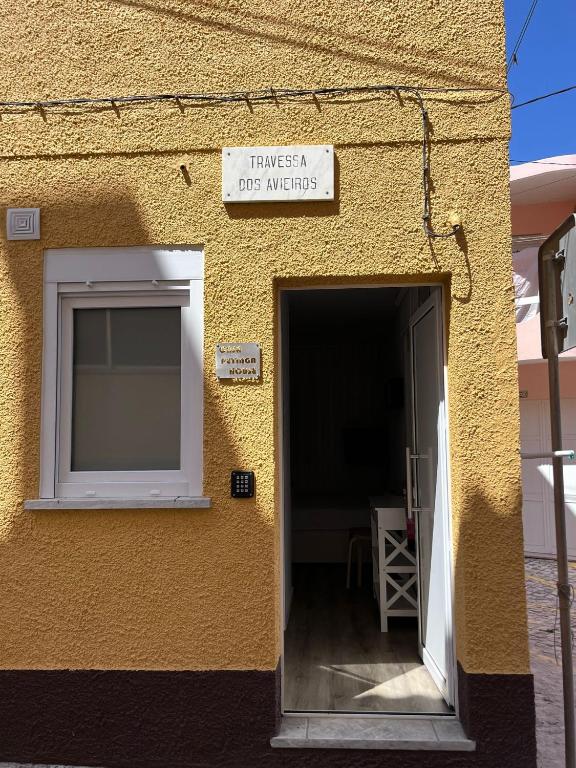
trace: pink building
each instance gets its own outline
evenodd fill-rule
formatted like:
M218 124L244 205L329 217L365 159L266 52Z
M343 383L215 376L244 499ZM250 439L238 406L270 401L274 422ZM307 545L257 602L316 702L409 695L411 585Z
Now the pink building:
M535 453L550 450L550 437L547 363L542 358L541 349L537 259L538 247L554 229L576 210L576 155L566 155L524 164L511 168L510 180L518 352L522 451ZM523 507L525 548L526 554L549 557L555 555L554 517L551 462L544 460L524 460L523 465ZM576 349L562 354L560 366L564 448L576 448ZM566 462L565 473L567 525L570 557L576 558L576 463Z

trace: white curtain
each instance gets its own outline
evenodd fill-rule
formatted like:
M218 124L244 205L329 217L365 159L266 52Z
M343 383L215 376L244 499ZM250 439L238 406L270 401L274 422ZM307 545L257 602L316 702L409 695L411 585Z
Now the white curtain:
M513 276L516 304L516 323L523 323L539 314L538 285L538 247L528 247L513 252Z

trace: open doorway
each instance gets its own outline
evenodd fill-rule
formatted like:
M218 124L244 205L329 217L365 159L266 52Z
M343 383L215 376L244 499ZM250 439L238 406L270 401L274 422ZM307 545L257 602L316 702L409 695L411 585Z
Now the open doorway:
M431 286L282 290L281 301L284 584L283 711L290 712L392 713L450 715L454 713L449 527L441 288Z

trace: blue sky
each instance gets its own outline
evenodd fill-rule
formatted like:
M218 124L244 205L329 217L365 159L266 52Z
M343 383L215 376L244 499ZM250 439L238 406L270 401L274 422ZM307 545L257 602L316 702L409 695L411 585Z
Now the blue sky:
M518 64L512 65L509 74L509 87L517 103L542 94L576 84L576 0L539 0L529 27L518 54ZM576 154L576 90L512 111L512 136L510 150L511 161L539 159L564 154ZM508 56L514 46L531 4L532 0L505 0Z

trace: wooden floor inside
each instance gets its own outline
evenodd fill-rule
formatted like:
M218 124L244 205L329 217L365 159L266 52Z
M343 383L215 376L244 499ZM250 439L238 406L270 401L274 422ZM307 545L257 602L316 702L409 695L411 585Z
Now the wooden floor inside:
M293 579L294 589L289 623L285 638L284 675L284 709L288 711L309 712L317 711L414 713L421 714L451 714L452 710L447 705L418 655L416 619L391 619L389 633L380 632L377 604L372 594L371 579L367 570L362 589L354 586L348 591L345 586L345 566L326 564L294 565Z

